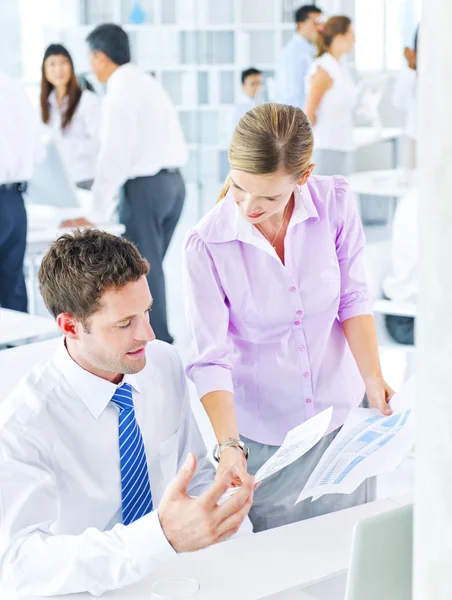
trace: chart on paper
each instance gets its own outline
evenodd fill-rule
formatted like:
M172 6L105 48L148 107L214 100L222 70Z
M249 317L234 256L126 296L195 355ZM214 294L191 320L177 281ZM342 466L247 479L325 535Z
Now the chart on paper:
M314 500L322 495L330 493L351 493L368 477L395 469L406 457L414 445L415 437L414 419L412 405L415 389L414 378L404 385L394 399L394 413L389 416L384 416L376 410L357 408L351 412L341 431L326 451L297 500L298 502L312 496Z

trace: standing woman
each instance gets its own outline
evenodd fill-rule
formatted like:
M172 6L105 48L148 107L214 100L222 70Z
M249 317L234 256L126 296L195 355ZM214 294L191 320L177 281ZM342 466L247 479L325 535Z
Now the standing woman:
M90 190L94 176L99 145L99 134L101 99L90 91L81 89L75 75L72 59L65 47L59 44L52 44L46 50L42 65L41 93L40 98L42 121L47 124L57 132L60 139L61 148L73 182L79 187Z
M250 515L255 532L374 500L374 480L365 481L352 495L327 495L312 503L309 499L294 506L295 500L326 448L338 433L350 410L360 405L366 392L371 406L378 407L385 415L392 412L387 404L393 392L382 378L372 308L365 280L363 259L364 237L352 192L343 177L319 178L311 175L313 140L311 128L305 115L299 108L271 103L257 106L244 115L235 129L229 151L230 175L216 207L188 234L185 251L188 314L191 338L191 352L187 373L196 385L220 446L220 469L236 464L242 480L259 469L278 449L289 430L332 405L334 410L328 434L308 453L288 467L264 481L256 491ZM251 449L247 463L245 449Z
M313 128L315 153L313 161L316 165L315 174L320 175L346 175L352 172L354 159L353 122L353 115L357 94L356 86L344 61L345 55L352 51L355 41L355 35L351 20L344 16L336 16L328 19L318 34L316 41L318 51L307 77L307 97L305 107L305 112Z

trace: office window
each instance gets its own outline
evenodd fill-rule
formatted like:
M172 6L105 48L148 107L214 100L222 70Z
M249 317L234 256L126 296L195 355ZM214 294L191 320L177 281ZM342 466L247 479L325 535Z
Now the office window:
M356 41L355 55L356 67L360 72L398 70L404 67L403 49L406 45L412 47L415 31L420 19L420 12L421 0L371 0L355 0L355 19Z

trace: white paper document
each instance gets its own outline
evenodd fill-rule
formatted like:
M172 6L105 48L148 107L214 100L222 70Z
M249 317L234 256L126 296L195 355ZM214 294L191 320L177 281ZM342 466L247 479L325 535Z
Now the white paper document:
M412 376L394 396L390 403L394 414L384 417L378 409L367 409L359 408L352 410L338 435L328 448L307 482L296 503L313 496L313 501L325 494L336 493L350 494L367 478L394 470L405 460L415 443L414 401L416 386L416 378Z
M255 483L259 482L287 466L302 456L312 448L324 435L328 428L332 417L333 407L330 407L309 420L289 431L286 436L283 443L278 450L258 471L255 476ZM221 505L239 490L239 486L228 489L218 502Z
M289 465L309 451L324 435L328 428L332 417L333 407L330 407L298 426L288 432L283 443L277 451L258 471L255 476L255 481L258 482L263 480Z

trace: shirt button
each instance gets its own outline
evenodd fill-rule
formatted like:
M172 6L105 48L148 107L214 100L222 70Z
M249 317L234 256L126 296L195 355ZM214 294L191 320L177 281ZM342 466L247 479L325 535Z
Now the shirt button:
M303 352L305 350L305 346L304 345L300 345L298 348L299 350Z
M299 326L300 325L300 321L297 320L296 322L295 320L293 324L296 326Z
M297 310L296 313L298 315L302 315L303 313L303 311L301 310Z
M306 403L310 404L311 402L312 404L312 399L311 398L307 398L306 401Z
M303 375L305 378L309 377L310 375L310 373L308 372L304 372Z
M289 289L290 292L294 292L298 290L297 289L295 286L291 286Z

